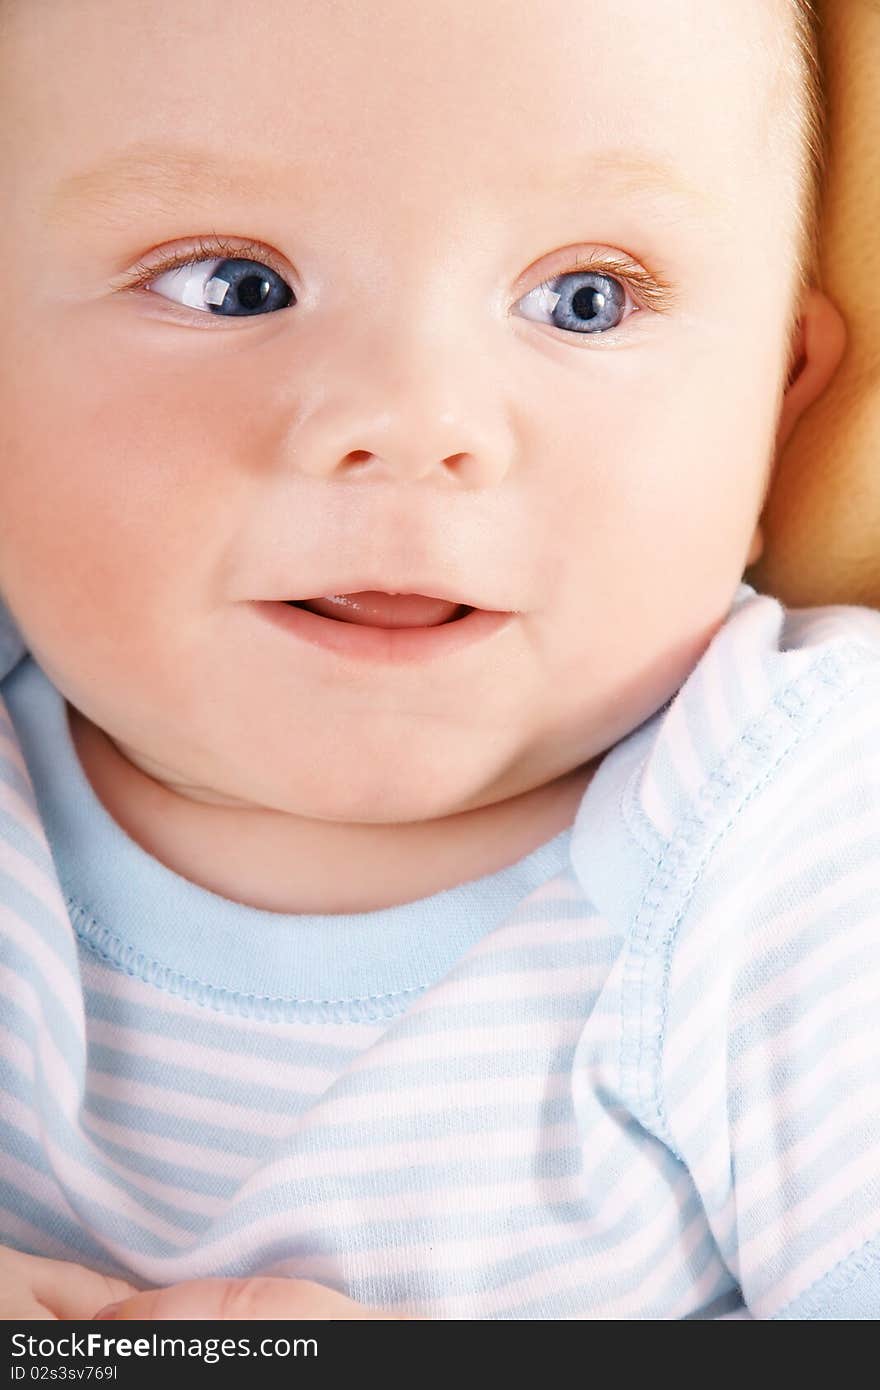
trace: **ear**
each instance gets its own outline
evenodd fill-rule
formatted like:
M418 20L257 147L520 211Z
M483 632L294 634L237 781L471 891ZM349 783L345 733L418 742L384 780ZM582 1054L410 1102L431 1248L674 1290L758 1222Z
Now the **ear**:
M804 295L800 317L791 350L793 364L786 387L777 430L777 454L784 448L802 414L824 391L837 371L847 345L847 329L841 313L827 296L816 288L810 288Z
M811 287L804 295L801 312L791 350L792 365L787 382L777 429L776 450L777 459L787 443L799 419L811 404L821 396L835 374L844 354L847 343L847 328L841 313L823 292ZM758 520L746 562L746 569L756 563L763 553L764 545L763 528Z

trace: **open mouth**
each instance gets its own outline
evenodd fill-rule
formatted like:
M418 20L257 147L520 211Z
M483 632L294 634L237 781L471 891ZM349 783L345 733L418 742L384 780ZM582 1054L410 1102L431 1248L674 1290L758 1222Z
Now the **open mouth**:
M473 607L426 595L362 591L362 592L283 601L289 606L301 609L330 620L350 624L388 629L434 627L458 621L475 611Z
M467 660L466 651L498 637L516 622L516 612L492 611L426 595L363 593L282 600L254 601L252 607L262 618L306 648L318 648L330 653L335 661L397 666ZM336 676L347 668L336 665Z

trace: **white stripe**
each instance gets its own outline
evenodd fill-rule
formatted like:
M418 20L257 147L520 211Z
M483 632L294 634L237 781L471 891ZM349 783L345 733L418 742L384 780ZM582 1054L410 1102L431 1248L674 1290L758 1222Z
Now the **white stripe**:
M612 1283L616 1273L624 1274L642 1269L644 1273L632 1290L614 1297L602 1297L602 1287L605 1282L597 1279L597 1264L601 1265L603 1257L599 1251L509 1281L500 1289L486 1291L480 1299L482 1310L490 1317L522 1302L535 1300L545 1295L553 1297L590 1280L596 1281L594 1300L589 1312L589 1319L626 1319L642 1313L654 1290L662 1288L706 1234L705 1217L698 1212L683 1231L679 1229L680 1211L693 1189L686 1174L673 1191L671 1200L644 1226L612 1247L605 1257L613 1256L614 1270L606 1278ZM474 1294L425 1299L426 1309L444 1318L469 1317L473 1308ZM655 1264L657 1253L662 1250L664 1256ZM480 1262L477 1249L474 1264Z
M812 1223L833 1208L842 1199L870 1185L876 1191L877 1175L877 1154L875 1149L856 1156L819 1189L786 1210L783 1223L773 1223L740 1245L740 1260L747 1256L750 1267L760 1273L778 1254L781 1241L787 1247L802 1234L807 1233ZM877 1236L877 1203L872 1203L868 1210L853 1218L846 1228L837 1232L812 1253L788 1270L755 1306L761 1316L768 1317L804 1291L862 1245Z
M696 692L683 692L673 700L664 720L663 736L656 746L657 750L665 744L667 754L674 768L675 775L683 794L689 801L693 801L705 781L707 770L703 759L694 744L686 715L696 698ZM701 673L695 673L692 678L698 685L702 679ZM656 751L652 750L648 757L652 763L655 759Z
M119 1001L123 1010L129 1006L157 1009L164 1015L202 1022L206 1016L225 1030L234 1029L242 1034L244 1046L249 1035L266 1036L294 1044L301 1042L330 1041L342 1050L362 1048L382 1034L393 1020L386 1019L361 1023L329 1021L325 1023L260 1019L220 1011L159 988L112 966L87 952L82 956L81 971L84 987L90 991Z
M0 810L22 826L40 843L45 844L48 853L48 844L45 837L45 831L34 807L24 794L0 777ZM32 782L20 756L14 757L9 753L10 759L23 776L33 795Z
M800 1113L806 1114L817 1095L830 1082L834 1084L842 1101L846 1096L845 1075L873 1054L866 1040L870 1035L829 1039L825 1050L806 1074L792 1078L791 1083L763 1101L755 1100L747 1113L731 1124L734 1150L752 1146L771 1129L779 1125L788 1123Z
M703 709L708 722L710 747L704 751L704 760L713 761L717 751L726 750L738 733L738 712L731 711L727 696L725 678L730 662L722 662L718 644L710 645L706 652L702 670L705 696Z
M33 1087L35 1072L34 1054L31 1047L0 1020L0 1049L4 1060L23 1073ZM0 1113L13 1099L12 1094L0 1088Z
M880 951L876 963L864 964L833 986L825 983L832 969L865 952L862 936L840 933L825 941L802 962L796 963L750 994L730 1002L731 985L723 968L691 1014L680 1018L670 1036L663 1061L666 1093L674 1093L681 1084L680 1075L693 1065L696 1052L716 1036L718 1047L727 1050L723 1040L749 1023L758 1024L772 1011L788 1003L802 1011L786 1028L766 1037L758 1027L750 1041L739 1043L735 1057L731 1058L731 1083L741 1085L765 1067L764 1052L768 1048L775 1059L785 1054L797 1056L819 1025L858 1005L869 1002L880 993ZM722 1096L730 1088L725 1080L716 1096ZM733 963L724 961L726 969Z
M9 1153L3 1153L3 1177L22 1192L44 1206L64 1217L66 1221L86 1235L93 1234L97 1243L104 1245L104 1240L102 1234L90 1232L78 1213L69 1203L65 1193L55 1180L38 1172Z
M597 965L588 959L581 964L536 970L503 970L483 975L469 975L470 960L461 965L461 974L454 971L431 989L430 993L415 1000L407 1014L424 1013L447 1007L450 997L457 1003L487 1003L520 999L556 998L563 995L592 997L598 970Z
M0 835L0 870L25 888L51 914L60 920L69 931L69 923L59 892L58 883L50 864L50 877L34 860L11 844L4 836ZM47 855L49 850L38 822L32 829L45 846Z
M740 1031L756 1024L772 1011L791 1005L803 1007L810 998L818 1005L824 992L832 993L826 983L831 971L859 955L863 956L858 968L861 977L872 978L880 961L880 949L877 962L864 960L865 948L880 921L879 914L875 922L864 920L846 931L839 930L816 945L799 962L792 962L788 970L781 972L761 986L735 999L731 1011L731 1028ZM842 913L848 904L845 900L830 904ZM863 877L870 881L872 875L870 868ZM845 979L835 990L847 988ZM851 879L843 887L853 887ZM840 898L845 898L841 888ZM859 890L865 885L858 883Z
M79 1112L84 1133L92 1133L142 1156L193 1169L202 1173L240 1180L258 1167L262 1159L220 1151L118 1125L94 1114L85 1108Z
M596 1241L599 1234L596 1219L585 1219L547 1225L533 1225L496 1236L432 1236L430 1245L423 1241L392 1247L351 1247L339 1254L299 1255L278 1261L265 1273L318 1280L335 1280L343 1271L346 1283L372 1278L379 1267L384 1274L404 1275L411 1270L427 1267L436 1275L479 1273L493 1260L509 1260L570 1243ZM687 1251L679 1244L622 1305L640 1312L651 1295L653 1283L659 1291L675 1271L677 1262ZM724 1266L716 1256L699 1279L680 1299L671 1318L693 1310L717 1283ZM485 1306L493 1309L521 1301L522 1279L504 1285L500 1292L484 1294ZM623 1242L605 1251L598 1249L584 1259L594 1272L598 1263L608 1266L611 1255L616 1260L624 1246ZM541 1279L551 1295L560 1284L560 1266L553 1264L548 1271L527 1276L528 1280ZM698 1213L687 1228L694 1246L707 1232L704 1218ZM445 1310L456 1303L453 1297L431 1300L431 1307L446 1316L456 1316ZM669 1220L670 1195L653 1223L660 1226ZM466 1306L466 1316L473 1316L475 1294L458 1297ZM602 1205L602 1230L611 1226L612 1220ZM512 1287L517 1290L514 1298L498 1302ZM674 1191L683 1196L687 1184L681 1180ZM642 1228L638 1234L640 1239L647 1228Z
M105 1045L126 1055L149 1059L198 1072L214 1080L221 1079L251 1085L263 1086L276 1092L279 1101L286 1092L304 1092L310 1095L320 1094L336 1077L337 1069L278 1062L260 1057L203 1046L193 1042L171 1040L159 1034L142 1032L91 1018L88 1024L89 1041Z
M266 1163L241 1185L239 1199L251 1198L275 1187L328 1177L346 1179L384 1170L433 1168L439 1163L472 1163L479 1154L480 1163L487 1166L508 1158L549 1153L576 1147L580 1141L577 1126L571 1123L547 1125L537 1134L533 1123L515 1128L480 1130L475 1124L474 1130L462 1134L427 1136L409 1141L378 1143L324 1151L309 1151L307 1138L303 1151L284 1155ZM440 1176L436 1182L442 1186L444 1181Z
M471 1212L481 1215L494 1212L503 1213L514 1207L523 1206L540 1210L547 1203L577 1201L582 1195L576 1174L570 1178L550 1179L539 1178L510 1184L491 1183L447 1189L412 1190L371 1198L361 1195L350 1199L324 1200L309 1204L300 1199L296 1208L281 1218L275 1210L219 1238L212 1239L210 1231L205 1233L188 1249L181 1247L178 1254L159 1258L134 1250L126 1251L126 1260L137 1277L159 1284L204 1276L205 1271L240 1262L243 1251L278 1239L281 1229L293 1239L298 1230L321 1229L327 1237L334 1226L361 1227L365 1221L424 1220ZM102 1243L117 1253L122 1248L102 1237Z
M731 966L730 953L722 949L747 926L753 952L770 948L776 951L791 944L818 916L842 911L871 887L876 877L876 865L868 861L861 871L854 871L773 916L759 916L760 910L740 901L745 895L739 885L725 902L711 902L700 916L699 930L689 934L673 960L670 997L682 996L695 975L713 957L726 968L716 971L723 980ZM854 935L829 927L830 935L800 962L792 961L789 968L731 1003L730 1028L740 1028L795 995L801 995L837 961L852 953ZM702 1031L703 1003L686 1018L679 1012L667 1043L667 1070L671 1073L692 1050L692 1037ZM710 987L716 1008L725 988L717 981ZM738 912L731 910L729 899L740 898ZM859 932L870 927L870 921L859 925Z
M113 1210L125 1212L162 1236L171 1232L190 1237L180 1228L159 1221L138 1207L132 1197L113 1183L94 1166L90 1168L62 1149L42 1123L39 1128L44 1154L60 1183L71 1192L78 1187L91 1199L101 1201ZM49 1088L59 1107L72 1128L77 1129L76 1118L79 1106L79 1092L76 1082L63 1057L57 1049L47 1030L43 1029L37 1035L41 1069L45 1073ZM4 1162L11 1160L9 1155L4 1155Z
M355 1122L391 1112L398 1116L443 1113L453 1104L459 1109L470 1104L476 1106L525 1104L569 1093L571 1077L563 1072L549 1076L543 1070L533 1075L492 1078L489 1098L486 1078L444 1086L440 1084L426 1089L423 1078L413 1078L404 1086L346 1097L331 1093L320 1098L320 1113L313 1107L306 1115L292 1115L282 1112L264 1114L249 1103L236 1103L171 1091L151 1084L94 1070L88 1078L93 1092L124 1103L146 1108L158 1116L176 1116L192 1122L218 1126L248 1135L261 1134L278 1140L319 1119L321 1123Z
M45 1155L58 1183L74 1206L81 1201L97 1203L106 1207L117 1216L135 1222L161 1239L180 1247L195 1243L199 1238L184 1227L148 1212L133 1195L127 1192L94 1164L89 1166L66 1152L49 1134L44 1132L43 1142ZM108 1240L107 1233L102 1231L101 1241L118 1254L127 1247Z
M83 1003L77 980L55 952L48 947L33 927L18 916L13 909L3 903L0 907L0 934L15 943L29 958L45 982L47 998L42 1001L42 1009L55 1007L56 1001L64 1009L71 1027L79 1034L83 1034Z
M588 905L583 900L583 916L559 920L519 922L499 928L496 934L495 956L501 958L507 953L513 954L519 950L532 948L539 949L569 944L591 946L619 939L620 931L613 931L604 917L588 910Z
M737 844L737 859L761 866L761 877L743 879L729 862L720 861L713 870L712 877L700 889L702 903L699 922L679 940L673 963L676 988L686 992L695 972L704 967L705 959L718 956L718 943L731 941L746 925L765 934L786 932L784 936L774 935L772 945L790 941L810 918L825 910L826 905L836 908L853 883L859 888L870 885L874 864L869 861L858 871L851 869L853 841L876 824L877 812L869 810L864 817L833 827L821 820L813 837L802 837L796 848L777 861L774 847L772 856L768 854L768 832L766 824L757 829L747 845ZM849 869L819 890L806 901L798 901L770 917L762 906L815 864L820 854L838 855L841 866Z
M227 1198L205 1195L171 1185L160 1180L149 1178L106 1154L101 1153L100 1162L109 1167L145 1193L194 1213L214 1215L229 1204ZM18 1128L40 1147L44 1141L42 1125L32 1109L25 1106L10 1095L0 1095L0 1111L8 1122ZM83 1133L84 1142L91 1147L87 1134Z
M846 1026L848 1015L859 1007L878 1002L877 1018L880 1019L880 950L877 959L868 966L860 962L861 973L849 975L836 984L823 987L820 979L813 992L804 985L799 993L796 988L791 991L793 1005L802 1009L800 1015L792 1019L786 1028L765 1037L756 1032L749 1044L739 1047L731 1062L731 1082L737 1086L745 1086L783 1057L797 1058L802 1056L819 1031L831 1024ZM849 1034L854 1039L865 1034ZM865 1047L870 1044L865 1037Z
M639 777L639 799L642 810L661 836L667 839L671 838L676 828L672 808L662 795L657 769L656 759L649 754L648 759Z
M784 1182L790 1187L790 1174L802 1171L804 1167L856 1127L854 1115L858 1114L860 1127L864 1127L864 1116L880 1116L880 1080L869 1079L860 1083L848 1082L838 1104L832 1108L819 1125L802 1139L771 1154L766 1162L746 1178L740 1177L737 1188L738 1204L741 1211L745 1211L773 1196ZM785 1222L785 1216L781 1213L780 1220Z
M249 1136L260 1135L280 1140L296 1130L307 1118L280 1111L269 1113L254 1108L250 1102L235 1103L173 1090L94 1069L89 1072L89 1089L94 1093L124 1104L148 1109L157 1116L182 1118L188 1122L226 1128Z
M26 1220L17 1212L4 1206L0 1197L0 1224L6 1244L25 1253L35 1252L41 1257L58 1259L78 1263L82 1262L82 1254L76 1247L69 1245L58 1236L36 1227Z
M680 1069L691 1066L694 1054L715 1039L715 1051L724 1044L718 1040L727 1036L732 984L730 976L735 964L720 949L720 942L716 942L718 953L716 974L709 979L697 1005L688 1014L680 1009L675 1015L672 1029L668 1033L662 1061L665 1088L670 1092L676 1090ZM679 985L671 997L682 994Z

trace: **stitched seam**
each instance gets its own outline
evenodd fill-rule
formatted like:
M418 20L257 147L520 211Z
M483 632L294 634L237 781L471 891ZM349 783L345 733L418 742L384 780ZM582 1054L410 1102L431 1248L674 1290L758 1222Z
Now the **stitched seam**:
M870 1251L870 1246L877 1246L878 1237L872 1236L834 1264L828 1271L819 1276L798 1295L789 1300L769 1320L788 1319L792 1317L792 1310L796 1308L802 1313L818 1313L827 1306L829 1299L853 1286L858 1279L871 1272L874 1267L880 1265L880 1248Z
M256 994L230 990L173 970L158 960L138 951L110 928L102 924L75 899L66 895L65 900L77 939L102 962L122 973L138 978L161 991L180 996L197 1005L246 1017L277 1021L326 1022L374 1021L392 1017L403 1011L414 997L425 990L424 984L384 994L332 999L300 999Z
M839 687L855 664L869 652L876 664L876 652L859 642L849 642L825 654L816 664L774 695L762 713L752 719L735 744L727 750L694 796L697 809L687 810L683 826L666 845L657 862L636 913L624 963L621 989L623 1018L619 1056L621 1083L636 1100L638 1117L683 1162L670 1130L663 1087L662 1067L669 1013L669 988L674 947L681 921L711 857L749 803L774 778L779 766L808 733L814 732L852 691L858 688L872 672L867 664L811 724L803 719L815 686ZM772 741L782 732L789 737L786 746L761 778L739 801L726 823L718 829L683 887L664 934L657 940L657 920L686 868L687 858L700 847L699 837L725 794L736 796L746 778L756 770L758 756L769 756ZM653 1035L646 1019L650 1008L656 1010L659 1000L659 1025ZM743 766L734 766L747 749L749 757ZM635 1038L627 1020L637 1018ZM780 726L780 714L788 717L788 727Z

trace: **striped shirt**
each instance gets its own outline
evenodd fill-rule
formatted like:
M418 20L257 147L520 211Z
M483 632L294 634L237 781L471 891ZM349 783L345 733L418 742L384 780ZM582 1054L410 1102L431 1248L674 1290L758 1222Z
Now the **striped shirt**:
M793 610L741 583L725 621L676 695L605 755L568 830L503 871L391 909L350 915L280 915L226 900L171 872L128 837L97 801L71 744L65 702L7 623L0 643L0 1244L123 1276L143 1288L209 1275L277 1274L313 1279L365 1303L439 1319L868 1319L880 1316L880 613L853 605Z

